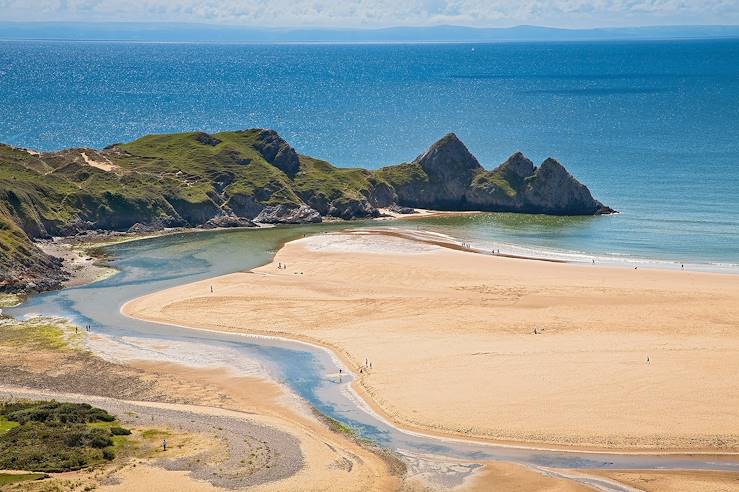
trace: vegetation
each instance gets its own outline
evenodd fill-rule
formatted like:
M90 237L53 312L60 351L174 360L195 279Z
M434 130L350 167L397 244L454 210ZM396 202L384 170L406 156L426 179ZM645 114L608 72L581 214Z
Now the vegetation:
M43 473L0 473L0 486L4 485L8 485L20 482L31 481L39 480L47 477L47 475Z
M11 426L6 424L7 431L0 433L0 469L14 469L38 472L58 472L75 470L111 460L115 457L114 449L121 444L122 437L128 431L115 424L115 418L107 412L87 404L53 402L7 402L0 405L0 417L4 422L16 424Z
M285 214L297 207L307 205L325 216L348 218L377 216L379 207L387 207L399 200L451 207L460 199L445 197L447 174L429 175L426 168L416 161L373 171L355 168L338 168L325 161L300 155L273 131L255 129L209 134L198 132L146 136L129 143L113 145L102 150L72 149L43 154L0 144L0 292L17 292L58 288L62 280L59 262L40 251L30 240L55 235L70 235L86 229L127 230L138 223L153 228L202 225L224 214L253 219L267 206L285 205L279 213ZM491 172L463 167L456 188L467 185L473 196L483 197L483 206L493 207L500 202L509 209L526 185L526 181L504 166ZM466 151L460 141L454 149ZM279 222L283 217L272 217L267 220ZM439 141L449 145L451 136Z

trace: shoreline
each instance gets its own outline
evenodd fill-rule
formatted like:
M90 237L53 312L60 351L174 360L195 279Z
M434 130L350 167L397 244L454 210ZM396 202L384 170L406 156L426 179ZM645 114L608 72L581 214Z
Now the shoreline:
M126 309L139 298L130 300L121 306L120 311L125 316L159 324L207 332L267 339L276 339L305 344L328 353L335 362L340 361L341 365L352 372L353 380L349 386L350 392L358 405L386 423L407 434L431 437L453 442L464 442L495 446L548 451L608 453L615 453L633 455L669 455L682 456L692 454L715 456L734 456L739 455L738 451L726 451L721 448L690 448L676 447L660 448L656 447L579 445L577 444L559 445L555 442L488 438L484 436L473 436L448 429L438 430L398 419L379 404L358 374L360 366L355 364L347 351L326 341L303 335L278 331L248 329L240 332L219 330L134 316ZM452 250L468 252L490 256L485 251L466 248L450 241L444 241L434 236L421 239L417 232L376 229L350 230L341 233L363 235L380 235L396 237L411 241L424 242ZM500 257L536 261L542 259L517 256L495 255ZM248 272L252 274L261 274L253 270L269 266L273 261ZM280 247L280 251L288 244L301 239L296 239L287 242ZM575 267L580 265L567 262L553 262L566 264ZM220 277L213 277L202 282L208 282Z
M521 250L522 253L510 252L492 253L487 250L473 245L463 246L464 241L458 238L426 230L416 231L409 229L372 229L371 225L355 229L351 227L353 221L326 217L322 224L347 224L347 232L389 235L463 251L492 256L516 259L589 266L586 257L598 258L597 267L620 268L640 267L646 269L739 275L739 264L727 264L719 262L699 263L682 263L676 260L656 258L618 257L612 255L592 254L562 250L537 250L530 245L500 243L513 250ZM115 268L107 263L107 255L98 251L114 245L163 237L206 232L220 232L261 229L282 226L321 225L315 224L260 224L255 227L212 228L188 227L166 228L158 231L146 232L93 231L82 236L60 236L47 240L33 240L34 244L45 253L64 260L63 271L69 274L69 279L63 282L62 289L82 286L109 278L118 272ZM450 211L415 209L418 213L402 214L381 208L382 216L365 220L369 222L391 222L420 220L432 217L484 214L480 211ZM21 292L20 296L24 298L32 294ZM579 255L582 259L570 258Z
M225 331L191 326L171 322L157 321L133 316L123 310L129 303L138 299L132 299L121 306L121 314L131 319L189 330L208 333L258 339L270 339L306 345L314 349L325 351L333 361L340 361L343 367L353 378L350 388L351 392L359 401L360 407L371 411L373 415L403 433L442 440L447 442L470 443L488 446L527 450L571 453L575 454L585 452L596 454L614 454L640 456L659 455L682 457L692 455L723 457L739 456L739 451L704 450L691 448L681 449L668 449L650 448L640 449L630 448L586 446L546 446L536 445L534 441L498 440L479 437L469 437L464 435L412 426L404 422L398 422L381 407L376 402L363 386L355 387L360 380L357 376L355 364L338 348L319 340L306 337L297 337L286 333L264 332L253 330L246 332ZM182 364L194 369L198 367Z

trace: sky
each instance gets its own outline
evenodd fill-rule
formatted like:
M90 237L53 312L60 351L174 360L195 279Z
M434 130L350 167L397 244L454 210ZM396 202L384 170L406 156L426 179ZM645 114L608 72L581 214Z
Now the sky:
M485 27L505 27L523 24L577 28L656 25L705 24L739 24L739 0L467 0L0 0L0 21L85 21L188 22L269 27L351 27L427 26L445 24Z

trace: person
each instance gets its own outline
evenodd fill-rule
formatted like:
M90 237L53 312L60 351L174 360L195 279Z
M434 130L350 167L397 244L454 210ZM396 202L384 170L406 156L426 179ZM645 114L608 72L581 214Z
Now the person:
M342 370L340 367L339 369L339 373L341 376L342 372Z
M210 292L213 293L213 287L211 284L210 288Z
M681 270L684 270L684 264L681 264Z
M650 358L651 357L647 356L647 361L646 359L647 364L650 364Z
M162 443L163 449L163 451L166 451L167 447L167 443L168 444L166 439L163 439Z

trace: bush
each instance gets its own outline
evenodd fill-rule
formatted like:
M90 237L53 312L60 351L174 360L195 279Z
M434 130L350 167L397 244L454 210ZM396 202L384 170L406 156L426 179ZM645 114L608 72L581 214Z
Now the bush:
M114 452L109 447L113 446L112 435L130 435L130 430L119 427L100 427L87 425L92 423L115 421L114 417L105 411L86 404L75 404L52 402L25 402L21 403L0 404L0 413L6 420L18 422L19 426L15 427L0 435L0 469L21 469L44 472L60 472L80 469L99 462L103 459L111 461L114 457Z
M120 436L131 435L131 430L116 426L114 426L110 428L111 434L115 436Z
M104 410L95 408L88 404L63 403L51 401L53 402L29 402L4 404L0 409L0 414L5 416L9 420L15 421L23 424L29 422L87 423L100 422L113 422L115 418Z

